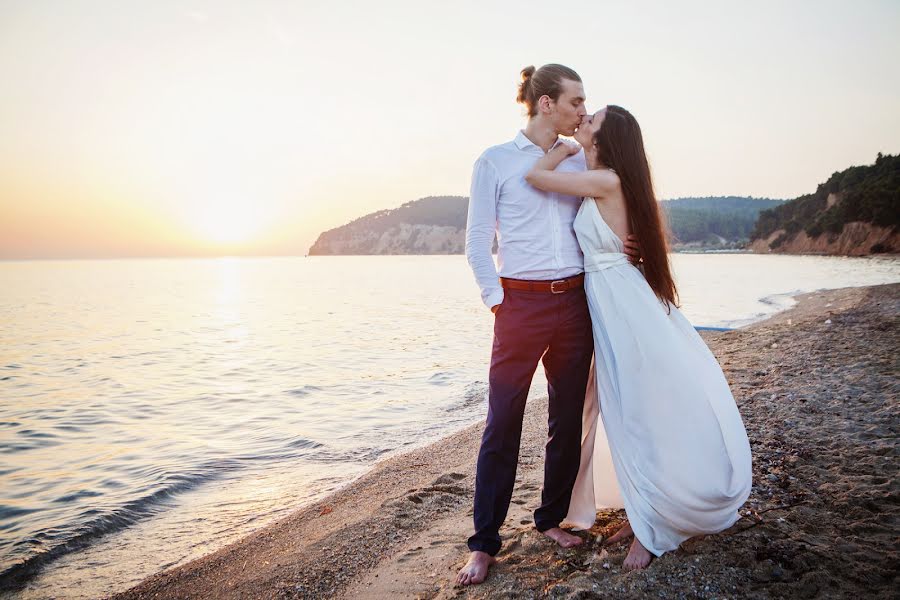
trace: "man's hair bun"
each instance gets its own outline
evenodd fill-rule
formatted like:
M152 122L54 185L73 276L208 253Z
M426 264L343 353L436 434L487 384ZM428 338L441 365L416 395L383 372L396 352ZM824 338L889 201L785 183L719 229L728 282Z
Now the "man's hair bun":
M524 68L521 72L521 76L522 80L518 88L517 102L521 104L527 104L529 100L529 89L532 77L536 70L536 68L532 65Z

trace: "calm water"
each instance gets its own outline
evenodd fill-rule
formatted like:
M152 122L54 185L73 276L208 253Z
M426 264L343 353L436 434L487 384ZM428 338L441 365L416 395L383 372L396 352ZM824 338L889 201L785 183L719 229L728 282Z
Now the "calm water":
M443 257L350 257L0 262L0 572L0 587L8 587L15 576L33 572L24 588L5 594L23 598L90 597L124 589L153 573L217 549L365 472L377 458L430 441L483 417L492 323L462 256ZM740 326L789 306L791 292L900 281L900 260L722 254L673 256L685 314L697 325Z

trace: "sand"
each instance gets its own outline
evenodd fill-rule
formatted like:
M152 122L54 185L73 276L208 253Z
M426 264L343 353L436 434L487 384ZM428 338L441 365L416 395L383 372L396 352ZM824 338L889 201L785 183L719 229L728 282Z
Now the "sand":
M376 464L371 472L334 494L215 553L154 576L114 598L646 598L726 598L839 597L896 598L900 583L897 437L900 388L900 284L864 288L850 288L800 296L796 307L750 327L730 332L703 332L706 340L722 364L747 427L753 451L754 488L737 524L721 534L692 539L655 561L645 571L625 573L620 569L628 543L603 549L600 542L624 521L624 511L601 511L594 529L579 534L587 541L577 549L561 550L534 529L531 514L539 503L546 424L546 398L531 398L525 420L518 478L498 560L485 584L463 589L452 584L467 555L465 540L470 533L474 471L482 424L472 426L431 445Z

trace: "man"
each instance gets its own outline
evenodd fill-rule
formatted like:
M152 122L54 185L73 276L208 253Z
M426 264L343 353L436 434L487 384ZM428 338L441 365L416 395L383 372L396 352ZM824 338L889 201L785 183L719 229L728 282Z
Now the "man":
M456 578L459 585L481 584L501 547L499 530L506 517L514 485L526 398L538 361L542 361L548 378L549 414L542 501L534 516L537 529L563 547L579 545L582 539L558 527L566 515L579 466L582 413L593 348L591 323L583 287L583 258L572 225L583 198L539 191L527 184L523 178L537 160L560 142L558 135L572 136L586 115L584 87L578 74L566 66L551 64L523 69L518 99L528 110L529 122L513 141L487 149L475 163L468 212L465 253L481 290L482 301L495 313L494 338L489 378L489 409L478 458L474 502L474 534L468 540L471 557ZM580 152L564 161L557 169L585 170L584 153ZM499 274L490 253L497 233ZM638 254L630 238L626 250L632 257Z

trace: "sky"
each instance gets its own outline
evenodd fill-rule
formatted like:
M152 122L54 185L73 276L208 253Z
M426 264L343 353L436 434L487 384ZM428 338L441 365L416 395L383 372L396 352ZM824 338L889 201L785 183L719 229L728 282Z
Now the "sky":
M812 192L834 172L900 151L900 1L694 1L446 2L166 1L0 0L0 259L165 256L303 255L321 232L368 213L431 195L467 195L473 162L486 147L510 140L527 121L514 96L522 67L555 62L572 67L582 75L590 111L612 103L627 107L640 121L659 197L726 195L789 198Z

